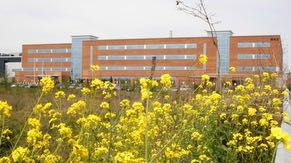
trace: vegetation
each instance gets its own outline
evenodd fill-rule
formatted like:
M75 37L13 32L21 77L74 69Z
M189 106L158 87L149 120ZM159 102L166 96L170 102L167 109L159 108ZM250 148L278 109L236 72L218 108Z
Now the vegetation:
M171 92L171 77L167 74L163 75L160 81L145 79L140 79L140 92L131 92L123 97L119 95L114 84L96 79L92 81L88 87L84 87L80 92L73 90L74 92L55 90L53 81L47 76L41 80L41 91L34 89L12 88L16 91L26 91L27 96L15 95L13 91L9 91L7 100L12 103L14 109L6 102L0 101L1 131L0 151L2 156L0 162L109 162L232 162L271 162L274 158L277 144L281 141L288 150L290 137L280 129L281 118L289 122L287 113L282 113L282 102L289 94L281 88L277 88L275 84L277 74L264 73L260 75L256 75L251 78L246 78L243 85L233 86L228 81L221 94L215 93L213 83L209 81L209 75L202 75L202 82L194 92L184 92L185 96L181 94L177 95Z

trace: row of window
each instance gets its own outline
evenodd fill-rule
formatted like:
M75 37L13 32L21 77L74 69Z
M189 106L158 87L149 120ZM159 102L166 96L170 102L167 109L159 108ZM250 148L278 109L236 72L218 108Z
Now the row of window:
M151 70L151 66L102 66L101 65L100 70L106 70L104 71L109 70ZM155 70L195 70L195 67L193 66L157 66L156 65Z
M190 43L188 44L155 44L137 45L107 45L97 46L97 49L100 50L129 50L146 49L182 49L197 48L197 44L195 43Z
M237 57L237 59L270 59L270 55L268 54L238 54Z
M64 71L68 72L71 71L71 68L65 67L42 67L44 68L40 67L36 68L30 67L23 67L25 68L18 69L14 69L12 70L13 72L18 71L41 71L39 72L46 71Z
M27 61L30 62L71 62L71 58L28 58Z
M128 55L124 56L120 55L100 55L99 57L98 55L98 60L152 60L153 57L156 57L157 60L196 60L196 55Z
M57 49L31 49L27 50L27 53L30 54L41 54L56 53L71 53L71 49L67 48L61 48Z
M271 43L269 42L239 42L237 46L239 47L237 48L257 48L270 47L271 45Z
M242 67L244 66L239 66L238 68L237 66L237 71L241 72L250 71L279 71L278 68L279 67L267 66L257 66L251 67L253 66L248 66Z

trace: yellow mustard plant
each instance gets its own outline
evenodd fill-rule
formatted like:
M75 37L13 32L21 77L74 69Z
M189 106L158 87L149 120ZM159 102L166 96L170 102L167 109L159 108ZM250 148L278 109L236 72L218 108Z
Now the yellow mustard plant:
M43 77L40 81L40 85L42 88L42 92L46 94L47 93L51 92L54 87L54 81L50 78L52 77L46 76L48 77Z
M199 54L199 62L202 64L206 64L206 63L208 59L208 58L205 54L201 54L200 56Z
M161 76L161 81L160 82L164 88L168 89L171 88L172 84L171 80L171 76L169 74L165 74Z
M236 72L236 68L232 66L230 67L229 68L229 72L233 72L232 73Z
M55 97L56 99L63 98L66 96L64 92L65 91L59 91L55 93Z
M12 110L12 106L9 106L7 102L5 101L1 101L0 99L0 116L5 115L3 116L10 117L11 113L9 112Z
M91 65L90 68L91 71L94 72L101 70L99 69L101 68L97 65Z

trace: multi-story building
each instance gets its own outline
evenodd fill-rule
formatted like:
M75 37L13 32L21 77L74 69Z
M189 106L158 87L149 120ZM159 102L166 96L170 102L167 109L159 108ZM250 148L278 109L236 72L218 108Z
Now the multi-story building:
M12 54L0 53L0 77L8 77L6 78L11 79L15 77L15 72L12 70L16 69L19 69L21 66L21 55L19 54Z
M16 80L19 81L33 82L37 81L40 77L49 75L60 80L65 77L75 80L89 80L95 77L106 79L113 78L113 80L129 80L150 76L153 64L153 58L155 58L155 70L153 74L153 78L158 78L161 74L169 73L177 85L191 82L205 73L210 75L213 79L217 78L218 68L219 67L222 78L230 78L234 80L239 80L248 75L264 71L282 72L282 48L280 35L245 36L233 36L232 31L218 31L213 39L210 35L206 37L157 38L131 39L117 39L103 40L93 36L86 35L76 36L72 36L72 43L66 44L43 44L23 45L22 70L16 73ZM199 63L198 58L200 54L204 54L208 56L208 62L204 65ZM90 69L90 65L100 65L100 71L92 73ZM230 66L236 67L237 72L231 73L228 71Z

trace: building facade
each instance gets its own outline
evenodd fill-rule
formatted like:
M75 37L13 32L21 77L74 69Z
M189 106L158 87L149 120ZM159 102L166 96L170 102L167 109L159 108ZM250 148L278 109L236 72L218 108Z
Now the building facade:
M18 54L8 54L0 53L0 77L6 77L11 78L15 77L15 73L14 71L15 69L19 69L21 66L21 56Z
M208 32L208 37L163 38L125 39L117 39L103 40L91 35L72 36L72 43L68 44L45 44L23 45L22 58L22 69L16 72L16 81L34 82L43 76L51 76L61 80L64 78L69 78L73 80L89 80L96 77L104 79L123 80L128 80L137 79L141 77L147 77L151 76L153 63L155 63L155 70L153 73L153 77L158 79L162 74L169 73L177 85L192 82L200 77L204 73L209 74L213 79L217 78L218 67L223 78L230 78L234 80L239 80L251 74L267 71L272 72L282 72L282 68L283 58L281 40L279 35L245 36L233 36L232 31L218 31L213 39ZM208 56L208 62L204 65L199 63L198 58L200 54L204 54ZM101 69L93 74L90 69L90 65L99 65ZM231 66L236 67L237 72L233 73L228 72Z

